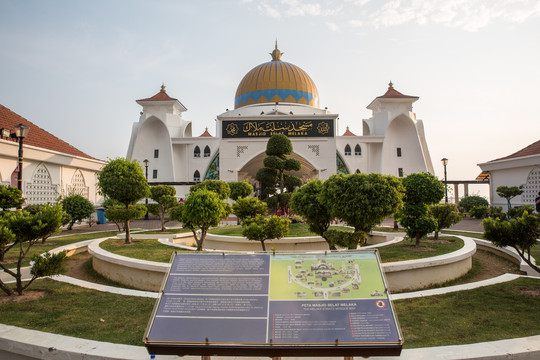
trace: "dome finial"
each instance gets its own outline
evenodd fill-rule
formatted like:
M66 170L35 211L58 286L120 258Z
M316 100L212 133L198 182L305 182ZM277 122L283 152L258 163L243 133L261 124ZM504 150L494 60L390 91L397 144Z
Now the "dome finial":
M276 38L275 45L275 49L270 54L272 57L272 61L281 61L281 57L284 53L281 52L278 48L277 44L277 40Z
M393 84L391 80L390 80L389 84L387 85L389 85L389 89L393 89Z
M166 93L165 88L166 87L163 82L161 88L160 92L165 93Z

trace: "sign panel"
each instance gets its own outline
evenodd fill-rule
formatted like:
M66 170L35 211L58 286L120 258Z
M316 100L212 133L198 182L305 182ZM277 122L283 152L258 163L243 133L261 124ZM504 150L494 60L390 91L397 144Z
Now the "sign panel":
M386 288L377 253L372 250L314 254L237 254L233 255L199 254L179 254L174 257L169 273L145 336L145 342L150 354L266 356L347 356L400 355L402 339Z
M226 120L222 121L222 138L242 138L269 137L276 134L283 134L289 137L334 137L334 128L332 119L318 119L316 120Z

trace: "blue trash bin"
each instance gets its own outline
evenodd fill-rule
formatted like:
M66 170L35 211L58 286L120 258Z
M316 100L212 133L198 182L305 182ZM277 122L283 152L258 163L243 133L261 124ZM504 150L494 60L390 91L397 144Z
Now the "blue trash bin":
M105 213L106 208L102 207L101 208L97 208L96 210L98 222L98 224L106 224L106 220Z

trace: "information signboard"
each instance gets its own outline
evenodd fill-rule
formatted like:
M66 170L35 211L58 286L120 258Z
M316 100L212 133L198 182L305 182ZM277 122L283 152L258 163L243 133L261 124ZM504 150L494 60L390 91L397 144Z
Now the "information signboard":
M177 254L173 259L169 273L145 335L145 343L150 354L265 356L348 356L399 355L402 347L402 338L388 294L378 255L375 251L354 251L350 252L331 252L316 254Z

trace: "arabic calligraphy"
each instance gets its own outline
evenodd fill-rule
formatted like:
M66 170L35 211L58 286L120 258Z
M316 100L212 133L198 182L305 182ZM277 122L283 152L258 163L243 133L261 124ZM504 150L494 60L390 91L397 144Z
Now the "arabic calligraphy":
M238 120L234 122L223 121L224 137L268 137L277 134L283 134L290 137L302 137L333 136L333 129L332 120L268 120Z

